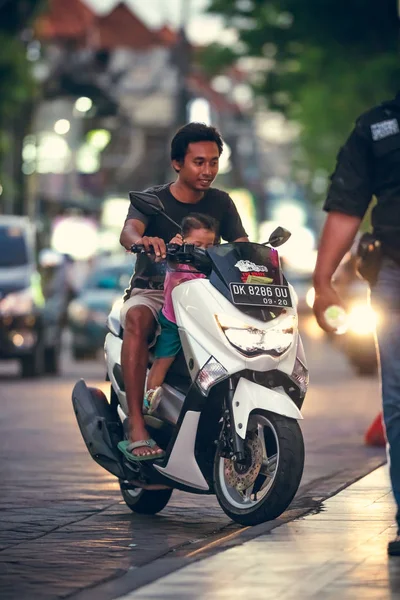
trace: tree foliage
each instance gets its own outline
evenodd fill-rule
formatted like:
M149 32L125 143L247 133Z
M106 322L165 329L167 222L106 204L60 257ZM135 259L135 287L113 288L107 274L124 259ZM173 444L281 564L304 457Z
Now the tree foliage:
M33 18L38 10L43 4L43 0L0 0L0 119L6 120L16 112L21 104L33 93L33 80L31 74L31 66L26 57L26 49L21 34Z
M35 83L31 73L31 63L27 60L26 45L23 34L29 34L29 24L44 4L43 0L0 0L0 174L2 170L2 164L5 154L10 151L11 142L14 141L14 148L18 147L21 140L14 140L13 122L18 119L21 112L25 110L27 105L35 94ZM10 178L13 174L7 173L6 178L7 183L11 186Z
M227 24L235 27L239 33L241 56L264 57L266 66L258 91L268 99L269 106L282 111L302 124L302 142L307 154L308 165L314 170L318 168L332 170L338 147L343 143L357 116L374 105L393 96L400 88L400 66L398 50L399 25L396 0L297 0L211 0L210 11L224 16Z
M0 33L0 114L3 122L6 121L16 113L20 105L32 95L34 89L34 85L26 59L26 50L19 40L4 33Z

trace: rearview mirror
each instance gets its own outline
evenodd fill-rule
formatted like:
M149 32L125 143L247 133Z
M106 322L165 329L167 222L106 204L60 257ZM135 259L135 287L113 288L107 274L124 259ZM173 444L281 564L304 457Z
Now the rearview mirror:
M133 191L129 193L130 202L133 206L143 214L147 216L153 216L160 213L164 213L165 209L163 204L159 198L155 195L150 193L144 192L139 192Z
M277 247L283 245L291 236L291 232L284 228L279 226L272 232L270 236L268 241L265 243L273 247Z
M182 231L180 225L177 223L166 214L164 206L160 199L156 195L146 192L142 192L130 191L129 194L130 202L138 211L147 216L161 215L175 225L178 229L178 231Z

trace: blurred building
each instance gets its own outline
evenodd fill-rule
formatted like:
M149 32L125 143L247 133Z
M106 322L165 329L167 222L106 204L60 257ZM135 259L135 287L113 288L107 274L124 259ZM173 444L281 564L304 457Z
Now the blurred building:
M97 15L80 0L49 0L47 12L35 23L35 41L31 49L35 76L41 84L42 94L36 103L32 133L24 139L22 169L28 180L28 195L25 211L31 216L51 219L73 207L99 217L105 200L127 198L128 190L139 189L174 179L174 174L169 165L169 142L178 126L190 120L212 123L221 129L226 145L219 184L229 190L244 189L250 195L254 216L262 202L263 191L258 160L258 150L251 110L234 93L242 83L243 74L237 70L227 74L231 89L221 90L210 81L192 59L193 50L182 31L174 31L167 27L152 31L122 2L107 15Z

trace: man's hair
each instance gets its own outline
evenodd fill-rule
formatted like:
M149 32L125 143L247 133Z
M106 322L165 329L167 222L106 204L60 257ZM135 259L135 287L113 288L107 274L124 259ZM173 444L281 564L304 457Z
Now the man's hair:
M215 233L216 239L218 235L218 223L214 218L204 214L196 213L191 213L191 214L183 218L181 225L183 239L188 236L192 230L197 229L205 229Z
M191 122L179 129L171 141L171 160L175 160L179 162L183 162L187 152L190 143L203 142L214 142L217 144L219 155L221 155L223 148L223 142L220 133L215 127L209 126L203 123Z

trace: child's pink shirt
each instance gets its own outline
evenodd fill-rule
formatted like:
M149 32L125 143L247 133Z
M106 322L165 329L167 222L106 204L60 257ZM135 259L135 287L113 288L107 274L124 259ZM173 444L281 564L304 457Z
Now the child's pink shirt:
M163 315L170 321L176 324L176 319L173 306L172 296L172 292L175 287L181 283L200 278L205 278L205 275L201 273L192 271L189 265L179 265L180 271L188 271L186 272L167 271L164 284L164 304L162 310Z

